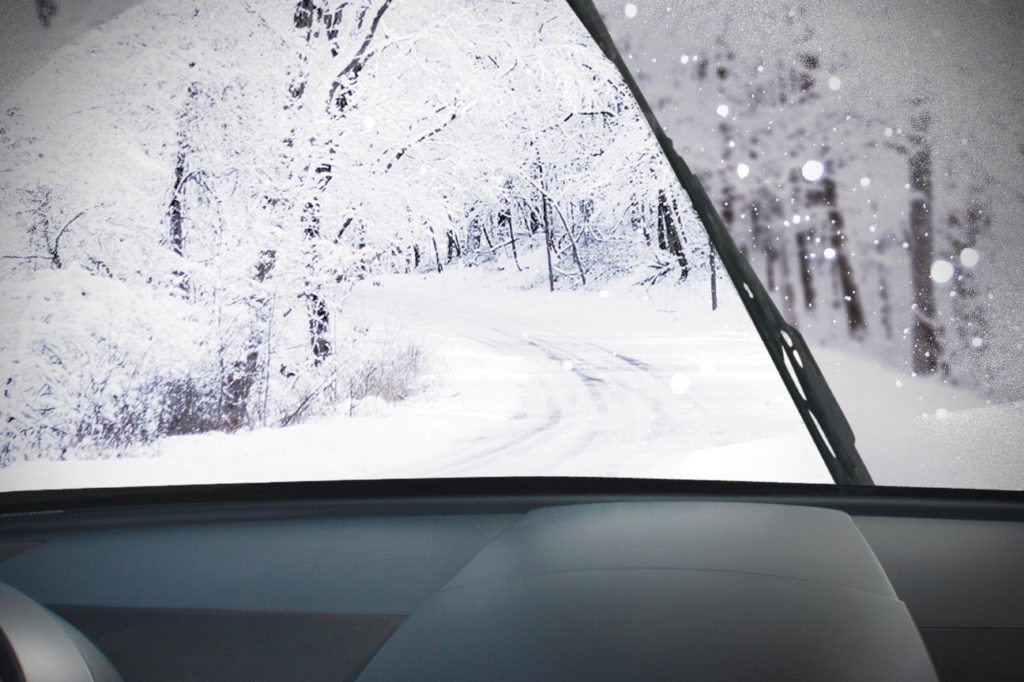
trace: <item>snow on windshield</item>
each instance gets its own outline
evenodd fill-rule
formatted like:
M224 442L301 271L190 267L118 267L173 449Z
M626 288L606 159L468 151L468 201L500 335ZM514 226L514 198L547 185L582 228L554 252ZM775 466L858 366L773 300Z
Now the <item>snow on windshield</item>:
M628 4L618 0L597 0L612 35L661 122L716 203L731 234L787 318L813 346L816 358L854 429L859 451L877 484L1024 490L1024 281L1019 268L1024 254L1022 182L1024 171L1023 5L1000 0L978 3L821 0L780 4L748 0Z
M19 78L5 78L0 135L5 157L0 178L0 377L4 383L0 489L22 489L312 479L546 475L828 481L827 471L701 226L617 73L562 2L372 1L357 3L263 0L186 3L145 0L72 37ZM57 0L43 32L82 15ZM96 2L105 18L117 3Z

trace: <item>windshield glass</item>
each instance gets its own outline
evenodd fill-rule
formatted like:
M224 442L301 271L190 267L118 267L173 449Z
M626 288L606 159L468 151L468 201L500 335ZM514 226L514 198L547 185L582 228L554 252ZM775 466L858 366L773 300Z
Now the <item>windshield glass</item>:
M598 0L609 29L648 101L714 200L736 242L790 324L802 331L856 433L858 449L877 484L1024 490L1024 283L1019 267L1024 253L1024 96L1021 3L998 0L983 3L862 1L775 4L744 0L651 4Z
M213 3L170 3L157 0L37 0L6 9L0 82L0 362L2 435L0 490L311 480L503 476L579 476L828 482L832 479L721 258L622 77L564 1L366 0L362 2L235 0ZM706 126L670 131L683 156L714 148L742 181L757 164L730 157L740 135L734 99L718 99ZM786 220L828 223L831 160L808 152L806 205ZM803 262L845 262L844 241L804 239ZM801 279L800 253L767 272L769 290ZM727 223L749 219L746 203L713 197ZM765 162L789 169L794 159L782 149ZM634 19L637 7L628 4L614 13ZM699 110L700 98L671 106Z

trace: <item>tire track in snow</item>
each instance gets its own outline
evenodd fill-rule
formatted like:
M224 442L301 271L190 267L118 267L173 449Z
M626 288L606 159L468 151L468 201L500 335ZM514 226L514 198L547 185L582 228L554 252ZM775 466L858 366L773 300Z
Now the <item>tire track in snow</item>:
M473 301L452 302L444 297L428 295L429 286L420 286L414 291L384 287L355 293L353 303L377 310L391 309L404 322L479 345L506 356L526 358L533 369L517 410L509 421L455 449L450 456L416 467L403 469L402 475L465 476L478 475L479 471L500 471L505 475L529 475L541 471L570 475L585 470L608 476L619 476L624 454L640 458L647 439L682 432L688 444L717 445L716 440L695 412L668 410L670 374L641 360L565 330L553 329L546 310L538 310L527 319L513 318ZM572 363L571 369L564 368L563 363ZM605 453L596 457L595 449Z

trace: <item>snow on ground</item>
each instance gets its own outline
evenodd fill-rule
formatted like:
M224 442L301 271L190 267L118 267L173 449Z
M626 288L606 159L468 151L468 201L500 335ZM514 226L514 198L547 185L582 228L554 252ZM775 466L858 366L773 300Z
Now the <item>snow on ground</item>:
M361 283L353 292L345 312L372 325L390 325L428 350L428 368L422 392L406 401L282 428L231 434L215 433L168 438L126 457L103 460L19 462L0 473L1 490L299 480L548 475L828 482L828 473L731 287L723 287L723 307L711 314L703 286L639 288L624 282L596 291L551 292L517 287L513 276L502 281L480 270L458 270L430 276L408 275Z
M938 377L914 377L890 368L875 360L828 347L813 348L815 357L854 430L858 450L877 484L898 486L928 486L987 489L1024 490L1024 467L1020 460L1020 444L1024 442L1024 401L993 405L963 388L944 384Z
M85 33L103 24L141 0L79 0L61 3L49 26L43 26L36 15L36 3L27 0L13 1L0 2L0 65L0 97L11 91L23 80L29 76L56 51Z
M0 471L0 490L302 480L549 475L829 482L817 453L730 286L723 287L723 306L712 315L703 290L669 285L645 289L622 282L594 291L548 292L535 287L535 268L522 274L459 270L437 275L397 276L359 284L349 299L345 313L360 322L412 340L427 351L427 367L420 392L402 403L365 402L354 416L338 415L290 427L229 434L215 433L170 438L115 459L22 462ZM1009 444L1024 442L1024 403L990 405L970 392L932 378L914 378L873 361L825 346L813 352L857 434L857 445L877 484L892 485L1024 489L1024 472Z

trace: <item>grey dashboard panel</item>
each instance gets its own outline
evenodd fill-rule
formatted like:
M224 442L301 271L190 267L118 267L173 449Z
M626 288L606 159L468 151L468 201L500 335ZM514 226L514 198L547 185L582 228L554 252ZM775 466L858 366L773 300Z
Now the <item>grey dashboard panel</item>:
M830 510L752 504L661 502L590 505L533 511L493 541L400 627L367 667L359 680L444 679L534 680L547 679L734 679L839 680L935 680L935 673L919 635L903 603L896 598L870 548L846 514Z
M341 682L354 679L405 617L382 614L330 614L150 608L94 607L85 606L65 607L55 606L52 610L89 637L108 658L127 682L280 682L284 681L319 682Z
M1024 582L1020 579L1024 564L1024 524L1004 521L952 519L879 517L856 517L856 523L880 560L899 595L909 606L919 628L944 628L1012 629L1024 632Z
M690 567L716 568L692 548L700 541L709 552L717 536L737 534L723 551L735 551L729 562L779 561L791 556L807 579L856 584L876 594L882 583L851 567L871 565L873 557L852 548L847 517L821 509L801 523L802 533L787 536L779 529L794 526L793 510L757 496L731 511L707 507L707 496L678 496L662 511L640 512L641 496L588 494L492 497L488 496L253 503L134 506L0 517L0 577L65 616L104 651L127 679L155 679L152 674L129 675L136 667L120 661L122 650L106 649L112 640L147 666L155 663L133 638L119 635L118 625L150 618L142 632L152 632L158 620L169 646L183 645L195 659L209 652L209 668L236 665L252 649L211 633L207 650L188 646L197 632L225 631L222 622L237 618L249 622L249 632L260 632L281 621L307 623L308 627L277 627L274 646L261 652L300 650L337 679L336 648L352 644L346 637L306 637L315 620L331 617L335 634L363 618L413 613L455 578L476 587L475 571L516 566L514 574L580 573L568 568L587 561L603 570L648 564L685 558ZM1017 680L1024 665L1024 595L1018 575L1024 556L1024 516L984 507L963 512L961 504L930 503L896 507L867 496L834 500L796 497L796 503L847 509L877 557L900 599L905 601L944 679ZM616 538L608 539L582 523L594 501L604 502L602 522ZM264 676L244 679L281 679L279 669L261 666ZM743 509L766 502L753 525ZM668 518L645 531L660 514ZM847 569L861 577L845 579ZM545 533L529 531L536 523ZM565 504L568 515L555 514Z
M551 507L531 511L467 564L447 585L452 588L489 580L563 571L611 569L680 569L750 573L804 580L896 597L884 571L848 514L830 509L767 504L704 502L624 502Z
M43 604L147 608L210 609L312 613L408 614L442 586L465 563L517 519L518 515L422 515L361 517L331 516L222 522L118 524L45 533L45 544L0 562L0 578Z

